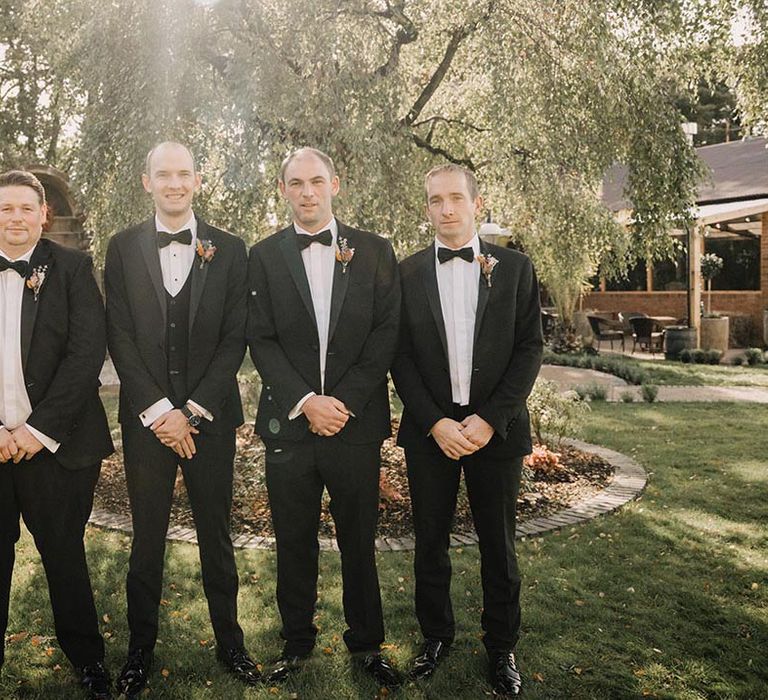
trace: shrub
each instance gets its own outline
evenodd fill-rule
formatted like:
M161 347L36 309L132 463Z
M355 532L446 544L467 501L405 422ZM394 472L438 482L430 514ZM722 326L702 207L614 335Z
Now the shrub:
M561 454L551 451L546 445L540 444L533 447L532 453L524 458L524 464L535 472L539 472L545 474L551 474L563 469L563 465L561 465L559 459Z
M657 385L651 384L643 384L641 387L641 391L642 397L645 402L651 403L655 402L658 394L659 388Z
M608 390L606 386L593 381L587 388L589 398L593 401L603 401L607 400Z
M626 390L621 393L620 396L621 401L625 403L630 403L634 402L635 396L632 391Z
M688 348L684 348L679 352L678 358L681 362L687 364L692 361L692 350Z
M754 347L750 347L745 352L745 359L749 365L754 365L762 363L764 359L764 355L762 349Z
M709 349L711 350L706 351L705 359L706 363L711 365L715 365L719 364L722 357L722 351L714 349Z
M742 366L745 362L746 360L747 359L741 356L735 356L733 360L733 364L736 366Z
M706 360L706 351L702 349L696 349L691 351L691 362L698 364L703 364Z
M537 379L531 394L528 399L528 408L530 415L532 430L538 443L543 444L545 434L554 439L554 444L559 445L564 436L576 434L582 425L584 417L589 408L576 391L560 392L557 383L540 378Z
M619 377L630 383L638 385L642 384L646 377L645 371L639 366L619 356L597 355L584 353L578 354L563 354L554 352L549 349L545 349L543 361L546 364L575 367L585 369L591 369L611 374Z

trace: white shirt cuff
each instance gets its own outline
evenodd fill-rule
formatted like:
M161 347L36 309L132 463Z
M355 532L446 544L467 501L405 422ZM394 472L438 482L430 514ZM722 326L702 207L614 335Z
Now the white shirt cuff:
M200 405L195 402L189 399L186 403L202 416L204 418L210 422L212 422L214 419L212 414Z
M56 452L60 446L60 443L54 440L28 424L24 425L34 437L47 449L52 453Z
M149 427L162 415L168 411L173 410L174 406L169 399L166 397L153 404L140 414L139 417L144 427Z
M297 403L289 413L288 416L289 420L293 420L301 415L303 406L308 399L316 395L316 392L310 392L301 399Z

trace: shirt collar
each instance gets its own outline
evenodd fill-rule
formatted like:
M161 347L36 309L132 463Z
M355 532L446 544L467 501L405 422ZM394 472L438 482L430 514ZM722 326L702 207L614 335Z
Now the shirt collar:
M37 242L32 248L22 255L14 259L11 259L1 252L0 251L0 256L11 262L20 261L24 261L29 262L37 246Z
M192 236L192 242L194 242L197 236L197 221L193 211L187 222L176 230L172 231L170 228L161 222L157 214L155 214L155 223L156 231L163 231L172 234L185 229L190 229Z
M331 231L332 236L334 243L337 239L338 235L338 227L336 219L334 217L325 225L319 229L318 233L326 229ZM302 228L298 223L294 222L294 227L297 234L302 235L315 235Z
M480 254L480 249L479 236L475 231L474 237L464 245L461 248L472 247L473 250L476 257ZM440 240L435 236L434 243L436 252L438 248L443 248L452 249L446 245L439 241Z

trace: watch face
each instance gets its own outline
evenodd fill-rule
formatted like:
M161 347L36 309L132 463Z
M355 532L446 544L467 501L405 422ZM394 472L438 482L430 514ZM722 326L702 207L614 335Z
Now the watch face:
M191 427L197 427L200 423L200 417L194 414L188 418L188 422Z

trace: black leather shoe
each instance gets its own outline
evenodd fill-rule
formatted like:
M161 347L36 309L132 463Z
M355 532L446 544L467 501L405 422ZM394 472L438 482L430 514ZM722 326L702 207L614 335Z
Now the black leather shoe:
M403 680L401 676L381 653L375 653L364 656L362 660L362 667L365 672L372 676L378 686L393 689L398 687L402 684Z
M302 656L289 654L284 651L281 655L275 662L270 672L265 676L264 681L267 685L277 685L285 682L288 678L299 670L308 657L308 655Z
M110 681L109 676L103 664L99 662L94 664L88 665L77 669L81 685L87 693L88 700L111 700L113 696L110 689Z
M503 697L516 697L520 695L522 691L522 683L521 676L518 670L513 652L498 652L490 655L489 660L489 678L492 685L494 694Z
M259 684L261 680L261 674L256 664L249 656L247 651L242 647L229 648L231 649L221 650L217 649L217 657L222 664L239 680L245 684L250 686L254 686Z
M127 660L116 682L116 688L119 693L126 696L130 700L134 698L146 687L152 658L151 653L141 649L137 649L129 652Z
M414 659L412 667L409 675L410 679L415 680L426 679L432 675L440 662L448 653L450 646L439 640L435 639L426 639L423 646L422 653Z

